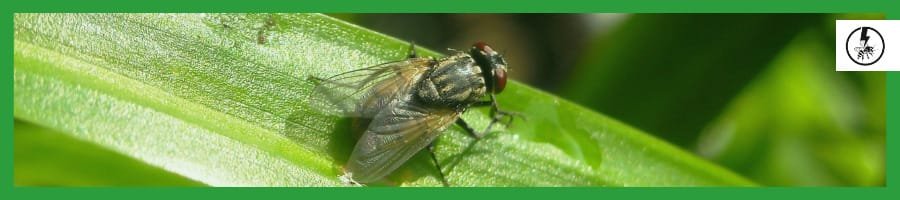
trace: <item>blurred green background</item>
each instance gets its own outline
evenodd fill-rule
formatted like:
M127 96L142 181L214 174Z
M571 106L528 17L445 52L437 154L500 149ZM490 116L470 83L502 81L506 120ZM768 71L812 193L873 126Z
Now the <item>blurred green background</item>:
M578 103L650 133L741 174L762 185L785 186L836 185L841 186L883 186L885 182L885 74L877 72L835 72L834 67L834 19L884 19L880 14L484 14L331 14L331 16L434 50L449 48L464 49L476 41L485 41L505 54L510 65L512 78ZM15 125L15 184L23 185L202 185L195 182L73 138L47 136L51 131L18 120ZM47 145L46 140L54 140L55 145Z

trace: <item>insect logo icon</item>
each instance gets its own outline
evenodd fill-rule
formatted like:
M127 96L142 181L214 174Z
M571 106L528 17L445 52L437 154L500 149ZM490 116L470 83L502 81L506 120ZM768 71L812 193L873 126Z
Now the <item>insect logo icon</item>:
M848 55L853 62L859 65L866 66L874 64L880 60L884 52L885 48L884 39L879 31L871 27L862 26L864 27L859 27L853 30L848 36L845 43L845 49Z

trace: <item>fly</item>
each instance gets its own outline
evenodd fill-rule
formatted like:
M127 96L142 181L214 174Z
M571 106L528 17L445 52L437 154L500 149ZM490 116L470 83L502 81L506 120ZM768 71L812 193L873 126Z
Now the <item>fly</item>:
M459 115L471 107L490 106L491 122L483 133L488 133L493 125L509 115L508 123L512 121L512 113L500 110L497 105L495 95L503 91L507 82L507 64L503 56L482 41L473 45L469 51L453 51L451 55L440 59L418 57L411 43L410 52L405 60L395 61L338 74L325 79L313 78L316 83L315 92L324 97L340 116L363 118L372 120L357 142L344 169L347 178L357 183L369 183L379 180L394 171L419 151L428 148L443 185L449 186L433 151L433 143L443 131L454 123L460 126L473 138L480 139L482 134L477 133Z

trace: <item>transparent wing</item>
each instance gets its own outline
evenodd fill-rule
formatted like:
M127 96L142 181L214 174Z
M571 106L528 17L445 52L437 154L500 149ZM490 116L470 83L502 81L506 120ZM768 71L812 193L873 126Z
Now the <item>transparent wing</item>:
M373 182L387 175L396 169L411 157L431 143L444 130L458 118L458 113L451 109L423 107L414 102L409 95L403 98L392 101L387 108L378 113L372 120L367 130L361 137L349 159L346 169L351 173L354 180L362 183Z
M388 103L399 96L409 93L414 85L433 64L433 60L428 58L412 58L406 60L391 62L338 74L324 79L315 78L316 84L311 100L319 102L326 102L323 106L326 113L352 117L371 117L378 113Z

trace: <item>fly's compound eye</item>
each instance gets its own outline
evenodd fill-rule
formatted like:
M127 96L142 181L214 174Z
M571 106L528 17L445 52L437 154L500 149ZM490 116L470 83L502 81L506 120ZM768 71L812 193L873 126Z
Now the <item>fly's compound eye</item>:
M498 68L494 70L494 89L491 91L496 94L500 93L505 87L507 80L506 71L507 70Z
M492 83L488 86L488 90L496 94L502 91L505 87L507 79L506 72L506 63L502 56L491 48L490 46L483 42L477 42L472 47L469 53L481 68L483 72L492 72L490 73L484 73L484 77L487 82Z
M486 56L484 57L489 57L497 54L497 52L492 49L489 45L483 42L478 42L473 45L472 52L470 53L476 53Z

